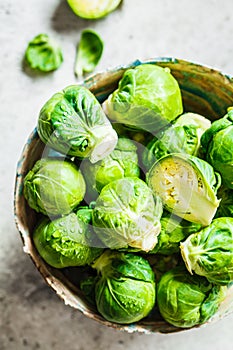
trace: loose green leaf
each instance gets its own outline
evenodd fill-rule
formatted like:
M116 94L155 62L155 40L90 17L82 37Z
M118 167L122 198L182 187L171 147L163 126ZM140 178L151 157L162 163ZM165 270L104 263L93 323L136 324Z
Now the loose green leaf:
M103 50L104 46L103 42L99 35L94 31L89 29L82 31L80 42L77 48L77 52L75 66L75 75L79 77L82 77L84 73L89 73L93 71L97 65L102 55Z
M60 47L55 40L50 38L47 34L39 34L31 41L30 41L26 50L25 57L27 64L33 69L37 69L43 72L49 72L55 70L60 67L60 66L63 61L63 57L62 52Z

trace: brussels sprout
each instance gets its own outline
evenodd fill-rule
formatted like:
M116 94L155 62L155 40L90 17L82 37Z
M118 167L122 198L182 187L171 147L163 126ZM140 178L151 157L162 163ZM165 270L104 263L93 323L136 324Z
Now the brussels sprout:
M156 294L156 287L154 279L154 274L147 260L142 257L130 253L126 254L115 251L111 251L107 250L96 260L92 266L98 271L99 277L95 289L95 295L97 308L100 314L107 320L113 322L125 324L136 322L147 316L154 306Z
M191 276L183 266L179 266L167 272L163 275L158 283L157 292L157 303L161 314L165 321L177 327L188 328L196 325L205 323L212 316L216 313L220 304L226 296L226 287L217 286L210 283L203 277L197 276Z
M93 197L97 197L102 188L109 183L115 180L126 177L140 177L140 170L138 164L137 148L134 143L130 140L126 138L119 138L116 146L113 152L102 160L92 165L88 160L82 162L81 166L88 189L88 194L93 193Z
M158 253L155 254L147 254L145 257L148 261L155 275L156 279L156 281L159 281L162 276L166 272L174 268L179 265L182 260L180 254L163 255Z
M38 133L42 141L58 151L65 154L82 158L89 157L91 162L94 163L108 155L115 148L117 141L117 135L104 113L94 95L86 87L73 85L66 88L61 92L55 94L41 109L38 122Z
M91 263L102 253L103 249L96 246L94 234L88 229L88 225L78 218L74 212L70 214L52 221L50 221L48 217L43 219L36 228L33 234L33 241L41 257L50 265L57 268L62 268L72 266L83 266Z
M80 288L84 295L86 299L90 304L95 305L95 286L98 279L98 276L90 276L86 278L82 280L81 280L80 284Z
M24 195L30 207L39 212L51 216L64 215L70 213L84 198L86 187L84 179L80 171L74 163L62 160L46 159L42 159L37 161L33 168L27 174L24 180Z
M233 189L233 107L228 109L228 112L225 117L222 118L213 122L210 128L206 130L201 139L201 143L207 160L214 168L214 169L220 173L224 184L229 188Z
M180 114L182 113L183 109L180 89L178 84L168 68L163 68L150 64L144 64L132 69L128 69L124 74L122 79L120 80L118 89L112 93L104 103L103 107L110 119L127 125L134 128L137 128L154 133L166 126Z
M81 38L77 49L77 53L75 65L75 75L79 77L82 77L85 72L89 73L93 71L98 63L102 55L103 49L103 42L99 35L94 31L89 29L87 29L82 31Z
M215 217L233 217L233 190L231 190L223 186L222 185L218 192L218 196L220 199L220 204L217 210Z
M161 221L161 231L158 237L158 242L154 249L149 252L152 253L157 253L167 255L169 255L180 252L180 242L184 240L191 234L197 232L201 229L201 225L184 220L176 216L172 215L170 216L166 216L161 218L160 223Z
M193 156L175 153L166 156L162 158L154 164L147 175L149 187L151 187L155 194L160 196L166 209L176 215L188 221L206 226L210 224L215 214L219 204L216 193L221 183L221 179L219 175L215 173L211 165L210 165L205 161Z
M123 178L112 182L104 187L96 201L96 205L93 211L93 223L94 229L101 241L108 247L112 249L117 249L131 247L140 249L146 251L153 249L157 242L157 237L160 231L160 218L162 214L162 204L160 198L156 196L156 202L154 201L152 193L144 181L137 178Z
M206 129L210 127L211 123L208 119L200 115L192 113L185 113L178 118L169 128L162 132L151 140L148 144L146 148L143 153L143 162L147 170L152 166L154 162L158 160L164 156L171 153L183 153L193 155L197 155L200 145L200 140L201 136Z
M190 273L194 272L199 275L206 277L210 282L223 285L233 282L233 218L222 217L213 220L213 222L207 227L198 232L191 235L180 245L182 256L187 268Z
M25 59L29 66L33 69L37 69L43 72L49 72L55 70L60 67L60 66L63 61L63 57L61 49L54 39L52 39L46 34L39 34L31 41L29 43L25 53Z
M68 3L73 12L78 16L87 19L96 19L101 18L107 15L118 7L122 0L67 0Z

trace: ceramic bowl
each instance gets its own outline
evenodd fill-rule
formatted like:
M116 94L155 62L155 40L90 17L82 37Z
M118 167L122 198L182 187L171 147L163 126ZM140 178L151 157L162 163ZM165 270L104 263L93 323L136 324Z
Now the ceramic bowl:
M38 254L33 244L31 237L34 227L38 219L38 215L27 204L23 195L23 183L25 175L32 167L37 160L41 158L45 145L40 141L36 129L30 135L24 148L20 159L18 163L15 186L15 216L16 224L22 239L24 252L30 256L41 274L47 283L63 300L68 305L82 312L84 315L101 323L119 330L130 332L155 333L156 332L169 333L183 330L183 329L172 326L163 320L156 309L151 315L135 324L127 325L110 323L100 316L94 307L88 304L85 300L78 286L77 277L82 274L82 269L78 268L71 270L75 272L76 280L66 269L62 270L56 269L46 264ZM184 110L201 114L213 120L223 116L226 112L226 109L233 104L233 79L216 70L197 64L178 59L168 58L158 58L145 61L136 61L129 65L117 67L95 75L84 81L82 84L92 91L101 102L105 100L110 93L117 87L118 83L126 69L134 67L144 63L148 63L170 68L171 72L178 81L182 92ZM225 316L233 311L233 287L229 288L227 297L222 304L218 312L208 323L216 321ZM70 84L66 81L65 86ZM51 91L51 96L54 92L55 91Z

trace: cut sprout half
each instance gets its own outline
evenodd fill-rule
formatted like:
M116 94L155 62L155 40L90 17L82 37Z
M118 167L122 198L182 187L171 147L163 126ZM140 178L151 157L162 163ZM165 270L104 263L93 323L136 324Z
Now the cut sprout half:
M189 159L182 155L174 154L164 157L154 164L148 174L148 185L152 188L153 192L160 196L167 210L180 217L191 222L200 224L206 226L210 224L214 216L219 204L214 192L210 187L206 188L207 185L202 174Z

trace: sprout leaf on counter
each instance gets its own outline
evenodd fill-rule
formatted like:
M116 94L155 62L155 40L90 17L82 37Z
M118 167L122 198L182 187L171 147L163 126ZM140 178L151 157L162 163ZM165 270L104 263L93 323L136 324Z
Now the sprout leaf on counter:
M93 72L99 61L102 55L104 45L102 39L95 31L88 29L82 31L81 38L77 48L77 52L75 64L75 75L78 77L82 77L84 73L88 73Z
M32 69L36 69L43 72L49 72L58 69L63 61L63 55L60 47L55 40L51 38L46 34L39 34L31 41L29 43L25 53L25 58L27 63Z

